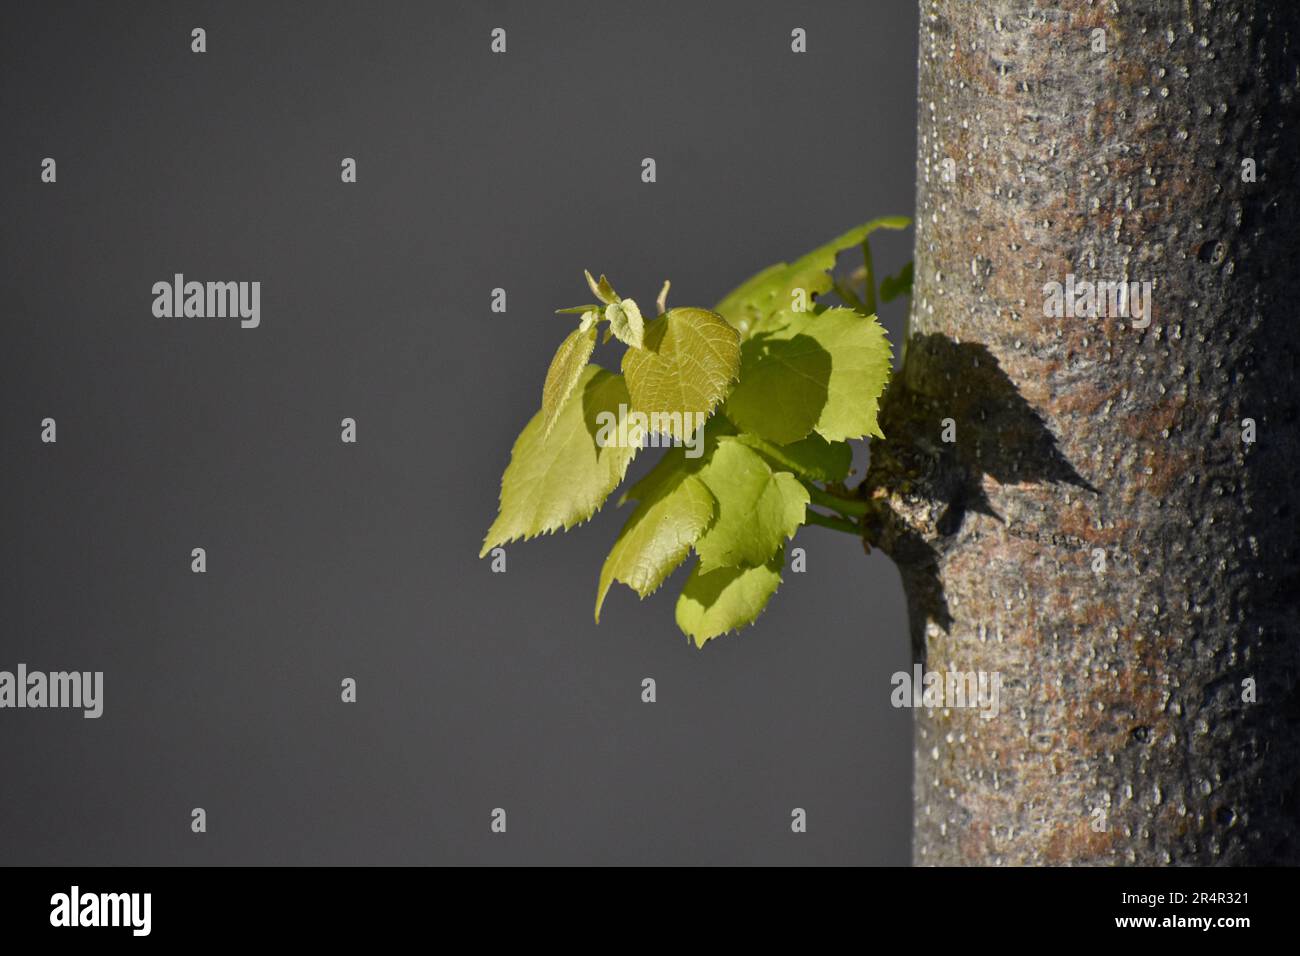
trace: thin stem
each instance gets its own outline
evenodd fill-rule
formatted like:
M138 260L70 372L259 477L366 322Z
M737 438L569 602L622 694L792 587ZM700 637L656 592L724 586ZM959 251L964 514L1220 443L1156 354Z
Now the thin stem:
M667 311L666 306L667 297L670 289L671 281L666 279L656 301L658 312L661 315Z
M844 518L831 517L809 509L806 513L806 520L808 524L816 525L850 534L858 538L862 538L862 529L856 524Z
M812 503L835 511L842 515L861 518L869 509L868 503L863 499L842 497L831 493L809 482L804 482L804 486L808 489Z
M868 239L864 239L862 245L863 249L865 273L865 311L869 314L877 314L876 290L872 255Z

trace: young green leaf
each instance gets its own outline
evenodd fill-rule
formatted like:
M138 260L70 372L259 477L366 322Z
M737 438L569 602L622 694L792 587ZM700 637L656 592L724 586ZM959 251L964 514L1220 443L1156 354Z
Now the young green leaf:
M709 419L704 426L703 442L698 454L688 457L685 446L676 446L668 449L655 465L638 481L631 486L619 499L619 506L629 500L644 501L657 493L661 485L680 480L680 475L696 475L709 464L722 436L735 435L735 427L725 416L718 414Z
M737 426L781 445L804 439L813 429L832 443L871 435L882 437L877 420L879 400L891 370L891 350L884 331L875 317L866 317L848 308L833 308L819 314L782 312L777 317L786 324L747 340L742 351L743 373L726 404L726 414Z
M792 308L792 294L795 289L804 289L810 298L830 291L833 283L830 274L839 252L859 245L873 232L881 228L895 230L906 228L910 221L907 217L896 216L878 218L848 231L791 263L778 263L753 276L730 293L718 304L717 311L745 336L753 335L766 329L773 314Z
M713 497L701 480L679 469L673 479L660 485L653 494L640 502L622 529L601 570L595 609L595 619L599 624L601 607L614 580L622 581L644 598L657 589L663 581L687 556L691 547L713 520L715 505Z
M544 412L536 413L517 438L502 480L499 513L484 541L480 558L497 545L571 527L590 518L621 481L639 446L598 445L595 437L602 428L601 412L616 416L629 399L624 379L593 364L581 371L576 388L561 407L551 435L545 435Z
M748 279L722 299L715 308L744 337L752 333L757 325L780 306L789 304L789 300L781 301L780 294L791 267L789 263L781 262L770 266Z
M613 335L626 345L639 349L643 347L644 323L642 315L635 301L631 299L624 299L619 302L608 305L605 309L605 317L609 323L609 328Z
M778 445L746 431L726 440L734 440L746 445L761 454L773 469L793 472L811 480L831 482L843 481L848 476L852 463L852 450L846 442L828 442L815 432L800 441L785 445Z
M599 281L595 280L589 271L583 270L586 280L593 294L603 303L607 305L619 302L619 298L605 276L601 275Z
M780 584L785 552L782 548L765 564L750 568L725 568L704 573L698 563L691 571L676 605L676 620L679 628L701 648L709 640L732 630L737 630L753 622L762 611Z
M600 312L604 307L600 304L583 305L555 310L555 314L584 314L591 311Z
M740 359L739 339L735 330L714 313L694 308L674 308L646 325L642 347L626 350L621 366L631 395L633 409L650 417L650 429L685 442L695 432L697 415L709 415L723 398L739 371Z
M852 455L845 439L880 433L876 408L890 370L889 346L874 315L875 281L867 235L878 229L902 229L908 220L892 216L859 226L794 261L766 269L724 298L717 310L666 309L667 281L657 299L657 317L648 323L633 300L621 300L606 277L583 273L598 303L559 311L581 315L580 325L563 341L548 369L541 409L521 432L502 480L501 505L481 551L587 521L621 481L648 428L679 442L621 498L638 500L601 569L595 609L597 620L613 582L622 581L644 598L658 588L694 548L699 556L677 604L677 623L698 645L753 621L779 585L786 541L809 520L856 535L866 502L836 493L850 471ZM627 345L621 377L589 364L604 319L606 343L615 337ZM850 280L832 279L838 251L861 245L865 294ZM911 291L911 264L879 285L884 302ZM850 308L830 308L816 297L834 291ZM808 510L813 501L835 515Z
M722 439L707 466L698 474L718 503L717 517L712 526L694 543L704 572L722 567L763 565L803 523L810 499L808 490L789 472L773 472L762 456L739 442Z
M583 323L563 340L552 360L543 387L542 397L543 435L549 435L564 404L573 392L596 345L597 331L593 323L588 323L584 318Z

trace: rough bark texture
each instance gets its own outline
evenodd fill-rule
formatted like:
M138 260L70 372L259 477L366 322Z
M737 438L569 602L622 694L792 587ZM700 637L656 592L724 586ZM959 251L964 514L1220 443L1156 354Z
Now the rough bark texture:
M1300 4L1293 0L922 1L921 5L916 277L906 362L889 395L867 485L876 496L868 534L901 565L918 655L932 671L996 671L1003 679L1001 711L993 720L958 708L916 711L914 860L922 864L1181 864L1300 863L1300 611L1297 293L1300 160ZM1082 279L1154 282L1150 328L1119 318L1044 318L1044 283ZM1257 162L1257 182L1242 181L1244 158ZM955 420L957 442L940 440L945 418ZM1257 423L1257 442L1242 441L1245 418ZM1257 703L1242 699L1247 678L1257 684ZM1095 28L1105 30L1106 53L1094 51ZM944 182L944 158L955 160L955 181ZM1094 571L1094 549L1105 552L1105 572Z

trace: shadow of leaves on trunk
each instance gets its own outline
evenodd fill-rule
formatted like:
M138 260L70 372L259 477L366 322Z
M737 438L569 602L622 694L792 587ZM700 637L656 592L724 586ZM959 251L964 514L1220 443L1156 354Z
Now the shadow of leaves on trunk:
M907 595L914 659L924 661L924 629L928 620L946 631L952 620L939 576L939 565L946 547L970 511L1001 520L984 493L985 475L1001 484L1063 483L1098 492L1061 453L1056 439L986 347L977 343L960 343L938 334L911 337L903 369L895 376L882 402L881 425L887 439L873 442L865 487L876 503L865 524L867 539L891 556L899 568Z

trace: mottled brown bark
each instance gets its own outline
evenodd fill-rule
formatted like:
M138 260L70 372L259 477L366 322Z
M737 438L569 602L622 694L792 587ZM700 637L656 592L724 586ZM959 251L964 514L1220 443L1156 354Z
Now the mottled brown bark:
M1300 863L1300 599L1297 279L1300 163L1300 5L1293 0L985 0L924 0L921 4L916 274L907 360L888 397L867 486L876 496L868 534L898 561L907 590L917 652L931 669L998 672L1004 680L1000 712L993 720L961 708L916 711L914 860L922 864L1117 864ZM1044 318L1044 283L1083 280L1153 281L1151 326L1137 330L1127 318ZM955 420L957 442L940 440L944 418ZM1256 444L1242 441L1246 417L1258 425ZM1257 182L1241 178L1246 157L1257 163ZM1257 703L1242 700L1247 678L1257 682ZM1095 548L1106 553L1105 573L1093 571ZM1094 51L1096 27L1105 31L1106 53ZM955 180L943 181L946 158L955 160Z

